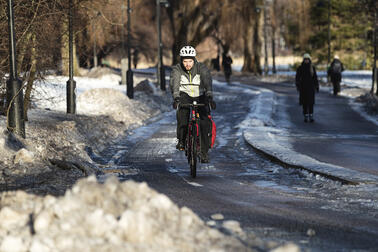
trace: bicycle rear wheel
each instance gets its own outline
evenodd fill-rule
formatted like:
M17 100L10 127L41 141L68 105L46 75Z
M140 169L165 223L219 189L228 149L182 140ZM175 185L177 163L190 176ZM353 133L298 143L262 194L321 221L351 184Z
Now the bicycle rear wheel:
M197 144L196 140L197 134L197 130L194 126L193 129L191 136L190 145L191 143L190 150L190 165L191 175L194 179L196 177L197 159Z

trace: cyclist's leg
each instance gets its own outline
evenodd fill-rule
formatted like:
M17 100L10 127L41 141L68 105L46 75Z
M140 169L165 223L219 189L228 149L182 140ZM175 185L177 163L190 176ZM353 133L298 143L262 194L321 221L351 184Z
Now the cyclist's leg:
M185 143L185 139L187 134L187 130L189 117L190 109L188 108L180 108L177 112L177 137L180 142ZM181 92L180 95L180 103L184 104L191 103L191 100L189 96L185 93Z

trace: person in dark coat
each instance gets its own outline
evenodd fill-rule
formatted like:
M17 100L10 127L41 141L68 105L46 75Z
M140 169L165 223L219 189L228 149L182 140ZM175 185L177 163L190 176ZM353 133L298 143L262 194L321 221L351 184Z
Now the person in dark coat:
M344 71L344 67L342 63L337 55L335 55L333 60L327 72L328 76L329 76L331 81L333 85L333 93L336 97L338 93L339 91L340 93L340 85L342 78L342 74L340 74Z
M217 57L212 59L211 62L211 63L213 70L217 71L218 73L220 70L219 57L220 59L219 54Z
M222 59L222 64L225 76L226 82L229 83L230 81L230 77L232 73L232 70L231 65L233 62L231 57L224 53L223 52Z
M303 107L304 122L314 122L313 111L313 107L315 103L315 92L319 92L319 84L315 67L311 64L311 58L309 54L305 53L303 57L303 62L298 68L296 72L296 87L299 94L299 102Z
M137 69L137 65L139 60L139 50L137 49L135 49L133 53L133 60L134 68Z

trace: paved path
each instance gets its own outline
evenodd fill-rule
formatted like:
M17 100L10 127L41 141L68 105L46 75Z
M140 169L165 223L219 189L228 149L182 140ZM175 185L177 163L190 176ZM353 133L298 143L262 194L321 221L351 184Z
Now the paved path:
M351 176L357 183L361 182L378 183L378 126L367 120L349 106L349 99L344 97L336 97L324 91L317 94L316 98L315 113L315 123L304 123L301 107L298 103L298 95L293 83L283 83L273 84L269 83L253 82L248 84L256 87L269 89L275 92L277 99L275 106L274 120L277 128L285 128L286 132L284 136L277 136L278 140L288 142L294 152L305 155L323 163L336 167L333 172L328 166L324 169L332 171L330 175L341 176ZM344 170L339 170L338 167L345 168L353 172L349 173ZM269 153L274 156L280 153ZM284 116L285 120L281 120Z
M174 111L163 115L162 119L130 132L129 136L109 151L112 154L117 153L111 160L111 166L121 179L130 179L147 182L154 189L165 194L180 206L189 207L205 221L210 221L213 214L220 213L224 216L224 220L215 221L215 226L223 230L224 221L237 220L249 238L255 235L279 242L293 241L305 251L350 251L354 250L375 251L378 246L377 236L378 232L377 206L378 188L374 185L359 185L355 186L343 185L330 180L315 177L310 174L294 169L286 169L266 159L254 151L244 140L243 133L246 128L251 130L257 128L249 124L251 113L257 108L262 115L271 114L273 92L256 91L254 87L227 86L226 84L215 85L217 108L212 114L217 123L217 139L215 149L210 150L210 164L200 164L196 178L192 179L189 174L189 167L184 153L175 149L175 140L176 120ZM277 106L281 109L274 110L273 116L284 116L285 106ZM265 98L267 106L257 106L259 97ZM246 243L253 248L253 239L246 239ZM280 98L284 99L286 95L277 93ZM314 236L308 235L311 230L316 232ZM286 120L276 119L278 124Z

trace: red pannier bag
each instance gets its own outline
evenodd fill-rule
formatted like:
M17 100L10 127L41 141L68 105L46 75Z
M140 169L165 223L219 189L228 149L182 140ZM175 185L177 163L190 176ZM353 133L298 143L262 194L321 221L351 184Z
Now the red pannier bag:
M214 146L216 137L216 125L211 116L212 115L208 115L208 117L211 122L211 128L209 133L210 147L211 149Z

